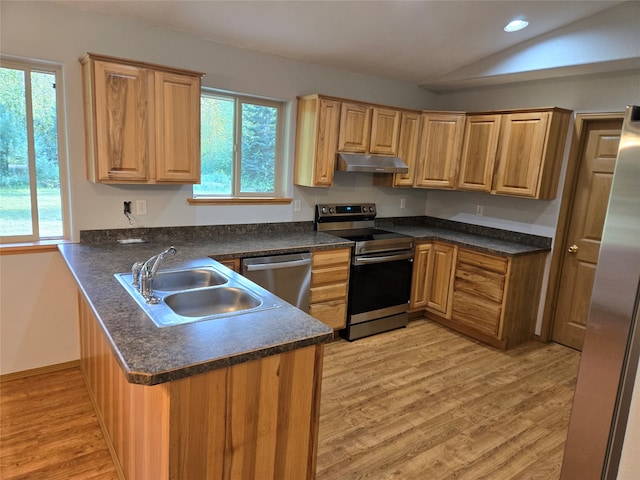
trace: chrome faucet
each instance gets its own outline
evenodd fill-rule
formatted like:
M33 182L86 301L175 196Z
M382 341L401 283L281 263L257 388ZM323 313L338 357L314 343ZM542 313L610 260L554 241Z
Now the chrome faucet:
M153 294L153 278L157 271L160 264L166 255L176 255L176 249L172 246L158 254L153 256L144 262L136 262L132 267L133 285L139 288L140 293L145 299L147 303L154 304L159 302L159 299Z

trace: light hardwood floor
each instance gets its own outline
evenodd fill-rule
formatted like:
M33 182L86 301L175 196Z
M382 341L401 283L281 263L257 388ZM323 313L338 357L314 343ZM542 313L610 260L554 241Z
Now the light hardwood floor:
M324 365L317 480L386 479L419 480L469 479L558 479L580 353L556 344L528 343L505 353L482 345L429 321L417 319L406 328L349 343L340 339L327 345ZM4 382L0 386L0 476L3 480L24 479L117 479L78 368L60 372Z

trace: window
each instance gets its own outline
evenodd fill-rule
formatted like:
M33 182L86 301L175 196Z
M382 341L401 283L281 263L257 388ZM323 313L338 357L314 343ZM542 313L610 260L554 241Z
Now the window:
M281 177L282 163L282 119L283 103L265 99L225 94L204 89L201 98L201 184L193 185L194 198L239 197L277 197L282 195Z
M12 61L3 58L0 71L0 238L5 243L64 238L66 232L63 220L63 203L59 160L61 148L59 129L61 114L61 71L59 67L44 66L38 63Z

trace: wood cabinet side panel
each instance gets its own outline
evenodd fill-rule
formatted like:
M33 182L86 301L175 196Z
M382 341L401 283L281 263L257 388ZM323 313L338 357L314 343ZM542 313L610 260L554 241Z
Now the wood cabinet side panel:
M537 198L542 199L552 199L556 197L558 188L560 175L571 116L570 112L560 112L556 111L551 113L551 117L547 137L544 156L542 163Z
M81 364L84 377L100 423L113 456L116 467L128 479L133 480L151 478L168 479L169 448L167 419L169 408L169 396L163 384L151 387L128 383L90 307L79 292L79 311L81 338Z

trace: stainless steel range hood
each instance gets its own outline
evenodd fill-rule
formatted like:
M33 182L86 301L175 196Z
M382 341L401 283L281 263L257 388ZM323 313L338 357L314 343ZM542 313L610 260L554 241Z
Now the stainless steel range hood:
M398 157L375 155L355 154L339 153L337 156L337 171L356 172L391 173L408 173L408 166Z

